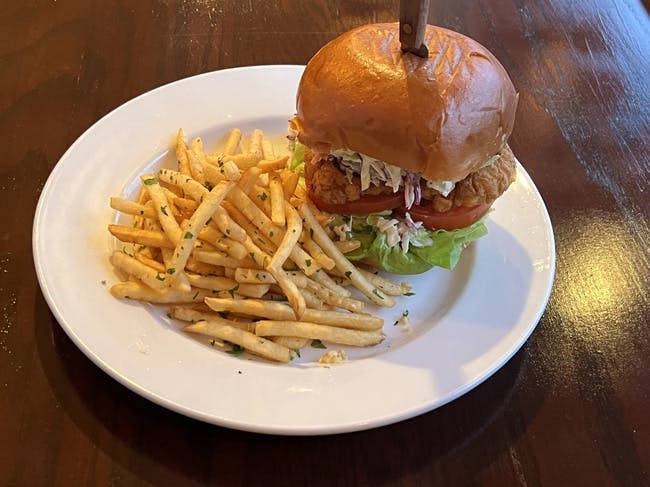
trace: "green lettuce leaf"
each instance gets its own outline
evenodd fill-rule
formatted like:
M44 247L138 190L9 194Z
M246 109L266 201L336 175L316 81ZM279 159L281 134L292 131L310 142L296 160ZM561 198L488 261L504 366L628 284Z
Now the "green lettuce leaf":
M291 158L290 164L290 168L295 171L300 173L301 175L303 174L304 162L306 147L296 139L295 142Z
M390 248L386 242L386 235L381 232L377 232L369 226L361 231L354 229L350 232L350 239L358 239L361 243L361 247L345 255L352 261L367 259L374 261L388 272L396 274L418 274L426 271L436 266L451 270L456 266L465 245L487 234L487 229L483 219L465 228L448 231L444 230L426 231L433 244L422 247L410 246L408 252L404 253L400 245Z

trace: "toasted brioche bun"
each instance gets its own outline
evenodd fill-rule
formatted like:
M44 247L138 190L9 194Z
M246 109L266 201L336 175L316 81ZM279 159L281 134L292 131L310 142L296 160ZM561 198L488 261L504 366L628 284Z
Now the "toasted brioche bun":
M319 154L342 148L353 150L421 174L425 178L432 181L459 181L482 166L488 158L496 154L504 147L513 127L518 95L504 68L488 50L475 41L461 34L428 24L425 36L430 55L425 59L401 52L397 22L366 25L352 30L327 43L309 62L300 81L297 98L297 115L293 121L300 141Z

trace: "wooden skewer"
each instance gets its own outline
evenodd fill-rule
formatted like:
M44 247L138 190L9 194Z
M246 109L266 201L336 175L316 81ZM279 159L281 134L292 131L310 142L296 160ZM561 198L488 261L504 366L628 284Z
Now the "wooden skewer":
M412 53L420 57L424 58L428 57L428 48L423 42L426 28L429 9L429 0L400 0L400 41L402 51Z

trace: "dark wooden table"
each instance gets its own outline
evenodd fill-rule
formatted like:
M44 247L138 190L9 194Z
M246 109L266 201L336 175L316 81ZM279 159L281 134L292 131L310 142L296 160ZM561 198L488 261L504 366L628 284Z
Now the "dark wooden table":
M462 32L485 44L503 63L520 93L518 120L510 143L543 194L553 221L557 247L557 276L547 310L529 341L496 375L460 399L420 417L378 429L335 436L286 438L231 431L183 417L150 403L109 378L73 345L51 314L37 284L31 255L31 225L37 200L48 175L68 146L95 121L127 100L160 85L194 74L229 67L262 64L304 64L324 42L361 23L397 20L398 2L336 1L241 2L232 0L139 1L4 1L0 7L0 351L0 485L195 485L209 483L228 485L647 485L650 481L650 229L650 22L647 5L638 1L556 0L529 2L510 0L433 0L429 22Z

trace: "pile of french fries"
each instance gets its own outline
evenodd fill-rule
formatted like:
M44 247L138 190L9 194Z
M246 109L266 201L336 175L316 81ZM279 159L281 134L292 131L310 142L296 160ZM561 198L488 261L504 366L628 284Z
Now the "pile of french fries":
M196 138L188 144L182 129L177 133L175 151L179 167L141 176L142 186L136 201L115 197L110 202L112 208L133 218L130 225L110 224L108 229L122 244L109 258L123 280L109 289L114 297L171 305L169 316L187 323L183 331L207 336L225 350L243 350L273 361L288 362L311 342L363 347L379 344L383 339L383 320L364 311L368 302L387 307L395 306L394 296L409 294L410 286L405 283L395 283L351 263L344 255L360 244L354 241L334 241L327 227L330 216L320 212L310 203L297 173L288 169L288 156L276 157L272 143L261 130L254 130L244 143L241 130L235 128L229 134L221 151L205 152L201 138Z

